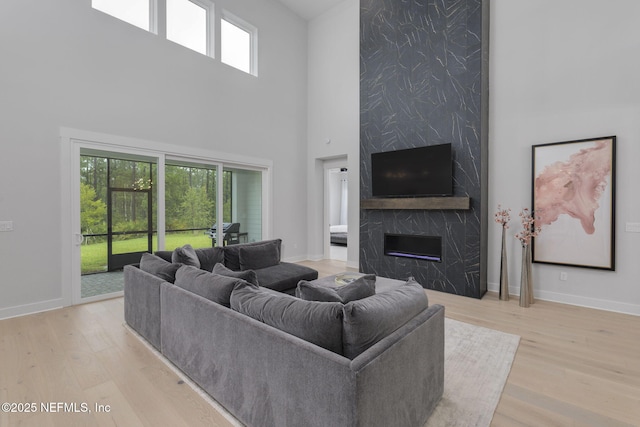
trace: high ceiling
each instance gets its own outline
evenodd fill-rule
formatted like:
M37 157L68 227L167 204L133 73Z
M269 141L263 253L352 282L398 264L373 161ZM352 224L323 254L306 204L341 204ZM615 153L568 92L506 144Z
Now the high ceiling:
M330 9L332 7L343 1L344 0L278 0L287 7L306 20L310 20Z

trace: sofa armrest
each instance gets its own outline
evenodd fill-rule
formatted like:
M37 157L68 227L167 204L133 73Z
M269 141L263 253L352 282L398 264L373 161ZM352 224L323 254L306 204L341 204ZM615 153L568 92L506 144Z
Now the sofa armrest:
M351 366L357 377L357 417L359 425L402 425L413 426L424 425L442 396L444 387L444 306L434 304L413 318L406 324L353 359Z
M160 288L162 283L167 283L163 279L146 272L136 266L130 265L124 266L124 314L126 323L146 339L157 349L161 349L160 318Z

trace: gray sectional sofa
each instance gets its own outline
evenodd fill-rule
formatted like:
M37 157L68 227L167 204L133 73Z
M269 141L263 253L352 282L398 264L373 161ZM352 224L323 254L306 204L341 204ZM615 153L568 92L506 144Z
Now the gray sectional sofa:
M294 293L299 280L314 280L319 276L317 271L305 266L281 261L281 238L271 240L200 249L195 249L198 263L188 263L189 255L182 253L176 257L176 252L179 248L173 251L156 251L156 255L170 262L179 262L197 266L206 271L212 271L216 264L220 263L229 269L235 271L254 271L261 286L281 292L292 294Z
M195 266L183 266L178 269L173 284L136 266L126 266L125 271L125 319L129 325L153 344L173 363L245 425L256 426L422 426L442 396L444 379L444 308L439 305L429 305L421 285L401 282L369 297L344 303L309 301L253 284L241 278L201 272Z

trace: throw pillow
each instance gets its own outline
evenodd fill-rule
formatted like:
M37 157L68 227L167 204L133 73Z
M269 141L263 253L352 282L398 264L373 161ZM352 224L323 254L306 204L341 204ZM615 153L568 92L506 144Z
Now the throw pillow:
M170 283L174 283L176 272L183 264L177 263L171 263L155 255L148 253L144 253L141 258L140 265L140 269L156 276Z
M256 270L276 265L280 263L280 242L272 241L257 245L240 246L239 251L239 261L241 270L247 270L251 269Z
M200 269L200 262L198 257L194 249L189 243L185 245L175 249L172 255L172 262L177 263L181 263L187 265L194 266Z
M370 347L402 326L415 316L428 307L428 300L423 287L411 278L407 283L389 291L376 294L370 297L345 304L343 309L344 315L343 347L344 355L350 359L354 358Z
M199 260L201 269L211 272L215 264L224 262L224 249L221 247L209 247L207 248L201 248L195 249L196 256Z
M253 287L248 284L237 285L231 296L231 308L254 319L338 354L342 354L342 303L332 303L305 301L286 294L281 294L262 288Z
M247 283L241 279L224 276L205 271L195 267L186 265L177 270L176 276L175 285L215 302L230 308L230 296L235 286L241 284Z
M360 277L347 285L334 288L315 284L315 283L302 280L299 282L296 290L296 297L310 301L339 302L345 304L349 302L369 297L375 294L375 288L376 276L371 274Z
M247 282L257 286L259 285L257 276L254 270L234 271L226 267L221 263L216 263L213 268L213 273L225 276L239 278L244 280Z
M232 270L237 271L241 270L239 255L240 249L249 247L254 246L258 246L268 244L272 244L277 248L278 254L280 253L281 243L281 239L275 239L273 240L261 241L253 243L238 244L230 245L224 247L224 262L225 266Z

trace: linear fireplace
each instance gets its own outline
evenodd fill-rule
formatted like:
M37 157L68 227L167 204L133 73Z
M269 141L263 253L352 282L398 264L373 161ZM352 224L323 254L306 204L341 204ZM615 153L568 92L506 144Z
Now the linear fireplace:
M388 256L392 256L425 260L435 262L442 262L442 238L439 236L405 235L401 234L389 234L385 233L384 238L384 254Z

